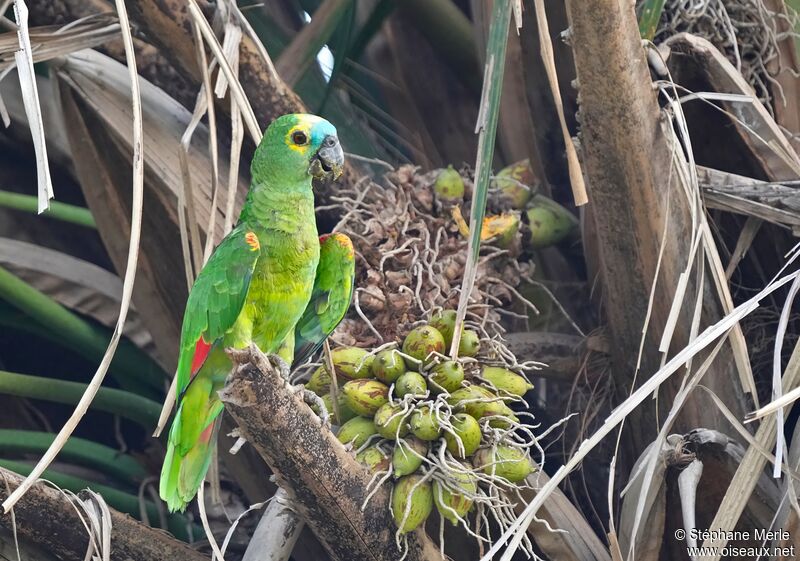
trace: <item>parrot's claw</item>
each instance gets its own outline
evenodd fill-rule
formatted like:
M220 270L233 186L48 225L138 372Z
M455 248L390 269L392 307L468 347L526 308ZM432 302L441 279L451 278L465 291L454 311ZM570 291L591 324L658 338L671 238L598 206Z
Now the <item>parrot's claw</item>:
M283 359L279 356L275 354L270 354L268 358L273 367L277 369L281 376L285 381L291 385L290 376L290 367L288 363Z
M323 427L329 429L331 428L330 415L322 398L313 392L299 385L298 387L302 393L303 399L306 404L312 407L316 406Z
M249 363L251 359L251 353L250 348L238 349L231 347L227 347L229 348L225 348L225 352L231 361L236 365L240 365Z

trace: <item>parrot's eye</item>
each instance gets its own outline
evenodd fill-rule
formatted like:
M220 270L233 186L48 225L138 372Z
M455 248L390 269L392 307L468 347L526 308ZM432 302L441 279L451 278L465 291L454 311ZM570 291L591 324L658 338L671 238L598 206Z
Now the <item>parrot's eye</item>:
M305 145L308 141L308 137L305 132L301 131L295 131L292 135L292 140L294 144L299 145Z

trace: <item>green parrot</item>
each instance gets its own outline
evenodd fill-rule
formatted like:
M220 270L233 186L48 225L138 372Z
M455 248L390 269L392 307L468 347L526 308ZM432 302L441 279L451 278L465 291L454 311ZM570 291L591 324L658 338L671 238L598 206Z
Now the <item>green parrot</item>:
M225 348L243 349L253 342L263 353L277 355L288 366L294 358L295 336L302 342L303 357L318 348L342 318L349 306L354 274L353 246L348 238L340 233L318 238L311 179L337 179L342 173L344 159L335 128L328 121L313 115L296 114L279 117L268 128L251 162L251 186L237 224L217 247L197 277L189 295L183 321L177 370L177 411L171 427L160 482L160 495L171 511L184 510L195 495L209 467L217 417L224 407L217 394L233 366Z

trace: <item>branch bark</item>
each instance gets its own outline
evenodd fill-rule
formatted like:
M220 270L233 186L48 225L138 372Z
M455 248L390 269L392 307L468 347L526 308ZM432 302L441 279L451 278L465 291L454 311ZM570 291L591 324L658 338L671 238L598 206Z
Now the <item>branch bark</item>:
M78 515L74 504L62 493L42 483L37 483L23 496L13 509L14 519L9 515L0 517L0 526L12 532L15 523L18 536L24 540L28 540L65 561L84 561L89 541L87 530ZM126 515L109 508L112 522L111 539L111 558L120 561L207 561L206 556L166 533L149 527ZM0 476L4 481L0 486L0 500L4 500L10 493L22 483L24 477L0 467Z
M373 496L365 508L361 509L371 475L365 467L359 464L330 431L321 427L321 421L269 364L264 354L252 347L247 352L247 361L234 372L220 395L228 411L239 426L241 433L268 463L282 488L289 492L298 511L321 541L333 559L353 561L397 560L401 555L394 541L395 526L389 510L389 490L384 486ZM441 559L437 549L421 528L409 535L407 559L411 561L431 561Z
M633 2L617 0L568 0L567 5L572 28L572 43L580 91L581 141L599 257L599 272L604 280L604 302L613 343L614 370L621 397L627 396L633 383L639 346L666 222L670 226L653 298L653 305L641 366L640 382L658 369L661 359L658 343L666 325L680 275L690 253L691 214L681 186L670 172L671 150L662 128L659 111L638 29ZM688 298L678 318L671 348L682 348L688 340L692 321L694 298L700 289L704 293L704 325L721 317L712 281L707 273L702 287L691 274L686 293ZM730 382L737 378L728 349L723 350L705 379L736 416L744 414L744 399L740 384ZM627 427L631 427L623 440L627 468L654 437L658 421L657 404L639 407ZM718 411L691 399L681 413L677 429L687 431L699 425L727 429L728 424ZM659 401L661 407L669 406L681 382L678 376L663 384Z

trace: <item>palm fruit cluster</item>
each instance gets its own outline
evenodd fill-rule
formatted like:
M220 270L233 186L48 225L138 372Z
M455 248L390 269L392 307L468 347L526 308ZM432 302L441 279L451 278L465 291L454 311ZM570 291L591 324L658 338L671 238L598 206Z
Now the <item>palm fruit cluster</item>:
M494 191L490 200L491 208L498 212L521 212L523 216L523 246L531 250L538 249L556 244L575 235L578 231L578 220L571 212L553 200L538 192L538 182L530 166L530 162L526 159L511 165L498 172L494 179Z
M389 341L397 340L430 315L431 308L456 308L466 260L468 239L464 234L473 187L469 171L450 168L421 173L414 166L403 166L371 181L365 180L351 187L343 186L325 212L336 216L338 230L350 236L355 246L357 280L351 312L332 337L337 345L375 348ZM484 242L481 249L482 260L472 294L473 301L488 311L484 322L489 332L501 332L501 316L493 306L522 310L526 305L520 298L518 288L532 278L533 266L529 259L522 256L519 212L494 214L484 226Z
M454 335L456 311L440 309L408 331L400 341L369 350L355 347L336 347L330 354L336 378L335 385L324 361L313 373L305 386L321 396L334 417L338 439L353 448L356 458L374 473L373 485L392 484L391 512L397 525L397 538L421 526L434 510L444 519L469 529L467 519L474 510L484 516L489 512L500 519L514 519L507 510L514 501L508 497L527 485L526 478L535 470L530 451L537 445L531 427L524 419L530 417L523 396L533 387L525 376L506 368L493 340L482 339L477 329L463 329L459 339L457 360L452 360L448 355Z
M571 212L553 200L537 192L539 183L527 159L504 168L494 177L488 215L484 218L481 234L482 241L493 243L499 247L519 251L518 244L525 250L534 250L553 245L574 235L578 230L578 220ZM433 187L438 197L445 202L458 205L465 193L464 180L452 167L437 171ZM463 236L468 235L468 227L458 206L454 206L454 218Z

